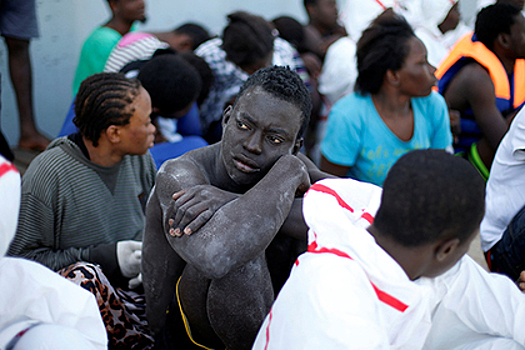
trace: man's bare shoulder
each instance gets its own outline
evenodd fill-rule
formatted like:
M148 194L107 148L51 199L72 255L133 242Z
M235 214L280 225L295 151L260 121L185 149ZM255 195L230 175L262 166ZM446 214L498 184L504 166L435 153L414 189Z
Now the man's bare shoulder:
M214 161L219 154L219 143L209 146L194 150L174 159L166 161L161 167L158 172L156 181L157 187L162 187L167 186L174 190L182 190L196 185L209 184L209 173Z
M484 106L488 104L494 103L495 95L494 85L488 71L477 62L473 61L462 68L451 81L444 95L450 108L458 110L465 110L479 105Z
M478 87L480 83L483 87L487 84L493 88L493 83L488 71L482 66L478 63L474 61L466 65L458 72L456 76L450 84L456 84L466 88Z

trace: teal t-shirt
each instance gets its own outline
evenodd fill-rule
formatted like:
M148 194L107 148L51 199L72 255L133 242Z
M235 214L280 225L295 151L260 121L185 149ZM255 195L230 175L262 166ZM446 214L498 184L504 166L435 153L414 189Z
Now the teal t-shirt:
M93 74L103 72L106 62L115 46L122 37L118 31L104 26L98 26L91 34L84 43L81 50L79 61L75 74L73 85L73 97L77 94L80 85L84 79ZM134 23L130 31L135 31L137 27Z
M389 129L377 112L370 95L363 96L355 93L343 97L332 107L327 121L326 134L321 144L321 152L326 159L335 164L350 167L347 176L358 180L372 183L382 186L389 169L403 154L416 149L452 149L452 137L448 109L442 96L433 91L429 96L411 99L414 118L414 130L412 138L408 141L401 140Z

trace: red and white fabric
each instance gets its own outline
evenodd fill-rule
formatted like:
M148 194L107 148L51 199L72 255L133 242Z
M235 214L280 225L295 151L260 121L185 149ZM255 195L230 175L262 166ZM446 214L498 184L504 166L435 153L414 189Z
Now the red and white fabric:
M97 304L93 295L40 264L20 258L10 258L4 256L15 233L20 203L20 175L16 168L0 155L0 349L31 349L35 350L54 349L58 350L67 349L107 349L107 336Z
M525 325L525 297L510 280L486 272L467 256L445 274L435 279L422 278L412 282L397 262L378 245L366 229L371 223L380 203L381 187L348 179L326 179L313 185L304 197L303 214L310 229L308 251L299 257L289 279L281 291L259 331L253 349L450 349L463 343L490 339L490 335L514 339L514 343L525 344L525 334L521 331ZM461 337L447 339L447 332L462 328ZM439 324L435 324L434 315L439 315ZM433 328L439 331L437 337Z

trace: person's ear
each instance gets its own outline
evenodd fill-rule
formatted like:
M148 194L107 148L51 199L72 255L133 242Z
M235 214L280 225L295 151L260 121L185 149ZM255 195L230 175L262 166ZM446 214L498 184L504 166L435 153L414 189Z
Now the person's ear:
M293 155L297 155L302 147L304 142L304 139L301 137L297 139L294 145L292 152Z
M104 132L106 136L111 143L119 143L121 139L120 138L120 129L118 126L114 125L110 125Z
M510 49L511 44L510 35L506 33L501 33L496 37L496 41L502 48L509 49Z
M385 74L385 78L388 83L393 86L398 86L400 83L400 79L397 71L395 71L388 69Z
M453 255L460 245L461 243L459 239L457 238L450 238L443 241L439 244L437 246L435 250L435 256L436 260L440 263L442 263L449 259L449 257Z
M231 116L231 114L233 110L233 106L231 105L230 105L224 110L223 114L222 123L223 129L224 131L225 127L229 120Z

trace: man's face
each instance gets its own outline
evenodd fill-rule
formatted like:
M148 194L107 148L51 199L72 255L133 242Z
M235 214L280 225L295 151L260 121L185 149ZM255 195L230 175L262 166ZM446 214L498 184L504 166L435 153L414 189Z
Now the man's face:
M278 159L283 155L297 153L301 145L300 141L296 141L297 135L300 128L302 112L298 107L274 96L257 86L248 89L239 99L233 109L229 108L224 112L223 127L223 134L221 143L222 161L229 176L238 186L252 186L262 179Z
M145 154L154 144L154 139L155 127L151 122L150 116L151 112L151 100L147 91L141 87L140 92L134 99L131 105L128 106L128 112L132 113L128 124L122 126L118 126L120 137L119 149L123 154L140 155Z
M113 12L114 10L114 15L122 18L128 21L139 21L143 22L146 20L145 13L145 4L144 0L116 0L114 7L112 6Z
M515 23L511 26L510 31L510 37L511 49L514 53L516 58L525 58L525 19L521 13L515 17Z

